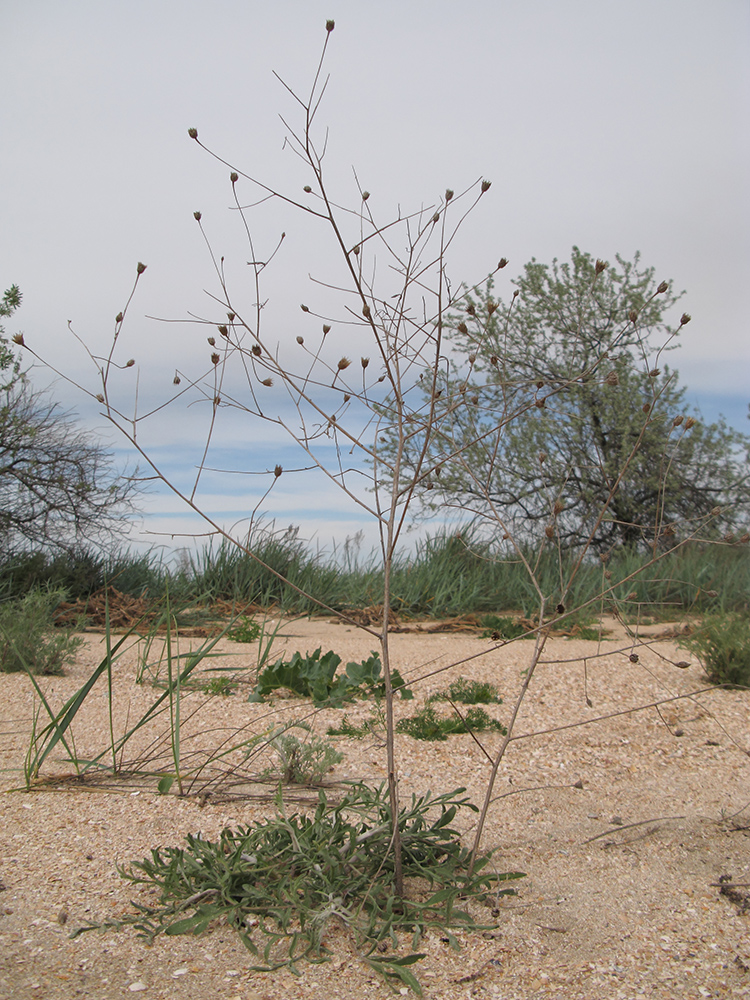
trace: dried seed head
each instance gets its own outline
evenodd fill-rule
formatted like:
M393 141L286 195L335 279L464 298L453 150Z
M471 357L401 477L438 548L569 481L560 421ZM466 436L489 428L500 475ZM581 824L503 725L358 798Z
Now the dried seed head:
M465 322L461 321L457 326L458 332L462 334L468 334L468 328Z
M212 353L211 358L212 363L215 365L219 364L220 359L220 355L217 353Z
M548 539L553 539L555 536L555 530L553 525L547 525L545 528L545 534Z
M273 385L273 380L271 377L261 380L261 384L265 386L270 387Z
M345 394L343 398L343 402L346 403L351 399L351 395L349 393L345 393Z
M225 325L221 325L217 327L219 332L223 337L228 338L229 334L228 327Z
M180 377L176 374L173 379L173 383L174 385L178 385L182 382L181 381Z
M439 222L440 218L439 212L435 212L432 218L433 225L434 224L438 222Z
M310 311L308 306L304 304L301 304L300 307L303 312L307 313Z
M378 383L383 383L381 382L385 381L386 376L387 375L383 374L377 380Z
M608 264L600 259L597 259L595 266L595 274L598 275L602 273L608 266Z
M212 336L211 336L207 338L207 343L208 341L209 345L214 346L216 342L214 337Z
M362 313L365 318L371 318L371 310L369 304L365 303L362 308Z
M274 469L274 474L275 478L279 478L282 475L283 469L281 465L277 464Z
M565 508L563 503L558 499L554 503L553 508L553 512L555 516L556 516L563 512Z
M537 381L536 384L536 388L539 389L543 388L545 384L544 381Z
M366 369L368 367L370 359L365 357L361 357L361 365L362 369Z
M481 183L481 192L482 194L487 192L491 186L491 181L484 179Z
M476 354L473 354L473 353L468 355L468 360L471 366L472 365L476 362Z
M333 20L327 20L326 23L326 29L327 33L329 33L333 31L335 27L335 21Z
M121 323L123 319L123 313L119 312L116 317L115 319L116 323Z
M662 281L657 288L657 294L661 294L665 293L668 289L669 286L667 281Z
M613 387L619 385L620 382L619 377L616 371L612 369L607 375L605 379L606 384Z
M688 430L692 428L695 424L696 422L694 418L692 417L688 417L685 422L685 429Z
M308 194L312 192L312 189L310 185L306 185L303 187L303 191Z
M147 265L143 264L144 263L138 262L136 270L137 270L137 274L140 275L144 273L146 269Z
M200 211L196 211L193 213L196 221L200 221L202 217L202 213Z
M720 516L722 513L722 508L718 506L715 506L711 511L711 516Z
M97 402L104 403L105 399L104 395L100 393L96 395Z
M479 400L478 396L474 395L476 396L472 396L470 400L473 405L478 405L479 401Z
M630 662L636 664L639 662L639 658L638 654L634 653L630 653L629 658Z
M725 542L730 544L734 542L735 540L735 535L731 532L727 532L729 533L726 533L723 539Z
M563 603L559 603L556 607L556 613L561 615L565 613L565 606Z
M637 592L633 591L631 591L627 596L625 600L629 602L637 599Z
M710 598L714 598L718 597L718 592L714 590L708 590L703 593Z
M535 403L536 407L540 408L544 408L545 406L545 398L539 398L535 400Z
M218 395L216 395L213 400L213 404L218 407L221 403L221 397Z
M425 489L429 491L433 489L434 485L431 481L427 480L425 484Z
M125 366L127 368L133 367L135 364L135 359L130 358L126 363Z
M496 367L498 364L498 358L495 354L490 357L490 362L493 367Z
M238 173L234 171L233 170L230 174L230 180L232 184L234 184L238 181L239 177Z
M609 580L612 578L612 574L610 570L606 570L605 569L604 574L605 579Z
M331 326L328 324L323 324L322 331L324 336L328 334L331 330Z
M196 128L189 128L188 130L188 134L192 139L197 140L198 136L198 132Z
M683 313L680 322L680 326L685 325L691 321L691 315L687 313Z
M448 202L454 197L454 191L451 189L446 189L445 194L445 201Z
M498 263L498 269L502 269L506 267L508 263L508 262L507 258L503 257Z
M653 369L648 373L651 378L657 378L661 373L660 369Z
M543 451L539 453L538 458L539 463L542 464L545 462L548 456L547 453Z
M296 342L300 345L304 345L304 339L302 336L298 335L296 338Z
M633 309L629 311L628 316L629 320L635 324L638 319L638 312Z
M352 249L352 253L356 256L360 255L360 245L355 245Z
M339 371L343 370L350 366L351 362L347 357L342 357L338 362L338 367L337 365Z
M362 198L363 202L368 200L370 196L370 192L366 190L362 192Z
M737 539L740 544L747 544L750 540L750 533L746 532Z
M471 303L467 306L466 311L468 315L475 316L476 314L475 305Z
M647 415L651 412L651 405L647 403L645 404L644 404L642 408L642 412Z
M521 292L517 289L515 290L514 290L512 298L513 298L514 301L515 299L520 293Z
M673 419L672 426L676 427L680 426L683 422L684 418L682 415L678 415Z
M488 315L491 316L498 308L498 303L491 299L488 299L487 304Z
M260 345L256 344L252 346L252 353L257 357L261 356L262 351Z
M231 312L227 312L227 316L230 323L234 321L235 317L235 313Z
M20 346L25 346L24 338L22 332L14 334L12 339L14 343Z
M674 663L675 666L680 669L686 669L690 667L690 663L686 661L682 660Z

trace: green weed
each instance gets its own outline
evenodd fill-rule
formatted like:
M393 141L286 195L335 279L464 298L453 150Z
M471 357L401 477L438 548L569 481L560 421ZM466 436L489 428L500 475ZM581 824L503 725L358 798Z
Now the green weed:
M431 705L427 705L413 716L400 719L396 726L396 731L410 736L415 739L430 741L445 741L449 735L492 730L505 734L507 730L501 723L491 717L482 708L471 708L462 719L459 715L447 716L440 716Z
M447 692L438 692L427 698L428 704L435 701L444 701L448 700L463 704L483 704L502 703L502 699L499 695L496 687L488 682L473 681L460 677L457 681L451 684Z
M681 643L700 657L703 663L707 678L710 683L735 687L750 687L750 622L745 616L735 615L711 615L704 618L701 625L694 634L681 640Z
M84 639L74 635L74 629L54 628L54 612L65 596L61 591L31 590L25 597L0 604L0 672L8 673L26 670L36 675L58 675L63 673L65 665L73 661Z

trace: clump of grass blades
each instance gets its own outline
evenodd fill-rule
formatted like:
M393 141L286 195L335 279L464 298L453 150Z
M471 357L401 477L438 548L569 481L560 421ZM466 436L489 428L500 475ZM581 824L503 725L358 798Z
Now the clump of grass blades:
M409 968L425 955L416 951L423 933L436 927L458 948L450 929L482 929L462 905L467 901L514 894L505 884L524 875L489 871L491 852L480 856L469 870L470 854L451 825L460 808L476 811L461 788L432 798L429 794L414 798L399 811L405 879L411 890L401 899L393 893L392 825L387 790L356 783L337 804L331 804L321 790L315 812L287 816L279 794L276 817L244 827L223 830L217 843L189 834L186 847L152 850L151 857L118 870L124 879L160 890L160 906L136 904L137 912L124 918L81 927L72 936L89 929L133 926L150 944L160 934L201 934L216 918L226 919L258 962L253 969L265 971L331 957L324 940L328 925L337 920L350 930L364 961L388 979L399 981L421 995L420 984ZM411 935L411 954L383 954L379 949L404 933Z
M735 615L710 615L705 617L700 627L692 636L681 640L686 647L699 655L703 663L707 678L710 683L735 687L750 687L750 623L745 616Z

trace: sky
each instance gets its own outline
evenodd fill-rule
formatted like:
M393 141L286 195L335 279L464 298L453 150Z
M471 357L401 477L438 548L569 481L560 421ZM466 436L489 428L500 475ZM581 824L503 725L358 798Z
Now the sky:
M642 263L686 293L679 306L693 316L671 361L706 420L722 414L744 432L750 394L747 277L750 267L750 4L743 0L465 0L461 4L444 0L279 0L274 4L240 0L130 0L126 3L76 0L5 0L0 68L0 283L20 285L25 300L5 332L19 332L51 366L91 392L95 371L83 348L105 355L140 261L147 264L123 326L117 356L137 362L118 376L125 413L138 401L139 412L174 395L174 372L204 370L208 355L205 327L167 321L217 314L209 295L219 291L211 256L192 213L201 211L204 230L239 298L251 299L248 246L231 195L227 168L189 139L188 128L225 161L302 201L308 176L284 138L300 109L273 71L294 91L306 93L316 72L328 18L336 20L326 56L327 89L316 122L328 134L325 163L329 186L340 203L359 204L355 174L380 220L438 202L447 186L460 192L481 177L493 186L462 230L448 261L455 284L480 282L502 255L510 261L497 290L503 295L528 260L566 259L574 245L606 261L640 252ZM206 463L212 469L252 469L256 475L203 474L195 497L221 524L245 523L272 480L275 484L261 510L268 524L300 526L300 536L327 551L362 529L373 543L372 521L320 473L272 478L276 463L291 471L310 462L278 427L224 412ZM283 246L264 276L265 331L282 346L312 329L299 303L328 304L319 283L340 277L335 246L318 221L275 200L253 210L254 247L267 256L285 231ZM184 395L140 431L143 447L182 488L191 492L211 409ZM187 533L207 530L181 501L154 486L131 536L141 544L179 546ZM86 394L40 366L31 372L126 461L135 459ZM331 343L356 358L364 352L352 329L336 328Z

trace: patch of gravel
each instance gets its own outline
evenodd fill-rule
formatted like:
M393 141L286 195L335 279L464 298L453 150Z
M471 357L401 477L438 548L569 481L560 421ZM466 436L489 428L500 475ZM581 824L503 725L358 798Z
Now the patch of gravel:
M750 997L750 920L739 896L719 892L719 878L750 884L748 693L713 690L630 714L613 713L706 688L699 664L669 639L613 632L603 643L549 638L518 719L516 735L500 768L484 844L497 847L497 868L526 872L516 896L499 899L496 913L476 912L494 930L458 936L463 949L456 953L436 933L427 937L427 957L416 967L426 998L591 999ZM391 991L358 959L344 930L334 926L328 937L334 960L302 969L302 975L251 972L251 957L228 928L220 925L201 937L160 937L150 949L130 930L68 937L73 927L129 913L131 898L146 902L154 897L120 879L115 865L146 856L152 848L180 843L189 831L215 837L225 825L247 824L272 812L268 786L251 780L269 761L230 759L246 782L233 790L244 797L222 797L219 784L205 785L206 796L157 795L154 782L75 783L57 751L41 772L60 781L49 787L19 790L36 704L28 678L1 674L0 781L0 996L17 999L86 997L107 1000L133 995L174 1000L389 997ZM506 700L489 711L506 723L534 645L526 640L502 647L470 634L396 634L391 636L393 663L415 690L414 702L397 702L397 714L412 714L428 696L461 676L494 682ZM371 717L372 702L310 714L310 702L277 697L270 706L246 702L247 685L231 697L209 697L196 690L184 695L185 750L193 760L238 730L251 736L281 718L306 716L320 736L346 712L353 723ZM489 734L477 745L468 734L433 744L397 737L402 795L466 787L474 802L481 802L499 734ZM275 651L335 649L344 661L367 657L377 641L361 631L316 620L288 623ZM133 645L115 664L115 732L124 731L159 694L150 684L135 684L140 649ZM72 727L77 753L94 756L108 745L106 678L101 678ZM384 753L377 740L335 739L345 758L329 777L332 784L346 779L385 780ZM41 680L47 699L57 708L83 683L103 654L103 639L90 635L67 676ZM164 715L131 741L124 758L156 761L155 770L167 769L169 750ZM255 648L222 640L206 667L231 667L248 680L256 663ZM533 734L583 721L587 724L540 735ZM673 665L691 659L687 670Z

